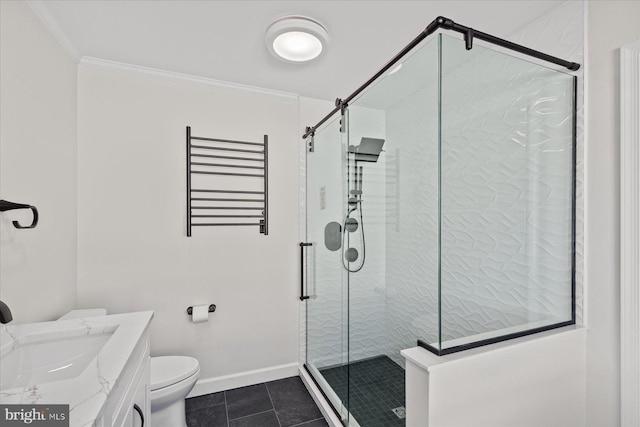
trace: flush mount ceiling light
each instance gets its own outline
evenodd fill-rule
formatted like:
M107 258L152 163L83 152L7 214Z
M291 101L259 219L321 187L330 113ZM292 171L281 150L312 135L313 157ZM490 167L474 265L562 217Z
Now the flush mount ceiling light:
M296 63L309 61L319 56L323 49L327 44L329 39L327 30L318 22L310 18L302 16L286 16L277 19L270 25L266 32L266 44L268 49L273 55L282 60Z

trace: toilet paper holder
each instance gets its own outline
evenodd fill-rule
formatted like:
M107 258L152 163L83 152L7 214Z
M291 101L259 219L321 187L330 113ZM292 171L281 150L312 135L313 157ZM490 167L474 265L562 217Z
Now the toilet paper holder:
M216 308L216 305L214 304L210 304L208 308L208 312L210 313L215 312ZM189 306L187 309L187 313L188 315L192 315L193 310L193 306Z

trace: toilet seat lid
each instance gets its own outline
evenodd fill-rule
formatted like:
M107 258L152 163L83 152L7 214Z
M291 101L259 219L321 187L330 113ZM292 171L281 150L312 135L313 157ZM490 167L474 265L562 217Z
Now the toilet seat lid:
M199 363L197 359L185 356L163 356L159 357L152 357L150 369L151 373L151 390L156 390L179 382L193 375L199 370Z

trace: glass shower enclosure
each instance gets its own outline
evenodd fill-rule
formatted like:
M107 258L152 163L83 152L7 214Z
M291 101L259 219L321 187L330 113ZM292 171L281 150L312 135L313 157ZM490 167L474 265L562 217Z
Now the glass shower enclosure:
M306 295L306 368L346 426L404 426L404 364L399 350L420 345L438 356L575 323L574 249L575 245L575 156L576 77L479 44L467 51L463 39L439 34L417 46L308 138L306 165L306 242L303 275Z

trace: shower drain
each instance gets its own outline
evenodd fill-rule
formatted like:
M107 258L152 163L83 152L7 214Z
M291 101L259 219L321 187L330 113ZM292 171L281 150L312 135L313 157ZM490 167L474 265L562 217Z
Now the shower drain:
M406 410L404 406L400 406L402 407L399 407L392 409L392 411L397 417L401 419L405 419L406 417Z

